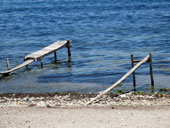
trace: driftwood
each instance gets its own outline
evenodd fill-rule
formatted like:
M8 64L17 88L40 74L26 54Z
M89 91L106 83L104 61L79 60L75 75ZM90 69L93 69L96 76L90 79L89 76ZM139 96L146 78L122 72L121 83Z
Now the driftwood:
M146 57L137 64L128 72L120 79L114 84L108 88L104 91L97 95L97 96L87 103L84 105L89 105L90 104L94 101L98 99L111 90L115 87L117 86L123 81L137 69L143 64L149 60L150 56L151 55L147 55Z

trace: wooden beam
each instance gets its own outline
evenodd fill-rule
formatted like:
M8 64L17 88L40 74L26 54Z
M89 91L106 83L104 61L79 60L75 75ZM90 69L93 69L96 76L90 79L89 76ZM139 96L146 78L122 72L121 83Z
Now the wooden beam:
M28 65L26 65L26 69L28 69ZM26 61L25 57L24 59L24 63Z
M57 61L57 52L55 50L54 55L54 59L56 63Z
M70 63L71 59L71 49L70 40L67 40L67 45L66 45L68 53L68 60Z
M133 63L138 63L142 60L133 60ZM150 60L146 61L149 62L149 61Z
M133 60L133 63L137 63L141 61L139 60Z
M41 56L40 60L41 68L43 68L43 58Z
M133 88L135 92L136 90L136 84L135 71L133 73ZM134 65L134 57L132 53L131 55L131 66L133 69Z
M7 69L10 70L10 67L8 58L6 58Z
M149 53L149 58L150 72L151 83L152 89L152 93L154 90L154 80L153 75L152 62L152 55L153 54Z
M35 60L27 60L22 63L23 64L18 65L15 67L7 71L3 72L0 73L1 74L8 74L23 67L33 62Z
M89 105L90 104L94 101L98 99L111 90L115 87L117 86L122 82L130 75L143 64L147 61L148 61L148 60L150 56L149 55L147 56L136 65L128 72L120 79L114 84L108 88L104 91L97 95L97 96L87 103L84 105Z

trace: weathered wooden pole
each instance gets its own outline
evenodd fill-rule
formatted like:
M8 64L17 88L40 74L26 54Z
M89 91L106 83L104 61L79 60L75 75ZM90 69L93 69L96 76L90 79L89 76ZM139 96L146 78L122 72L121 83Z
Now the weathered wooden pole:
M68 60L70 63L71 59L71 47L70 42L72 41L68 40L67 41L67 45L66 48L67 46L68 56Z
M8 58L6 58L7 69L10 70L10 67Z
M40 57L41 68L43 68L43 57Z
M26 65L26 69L28 69L28 65ZM25 61L26 61L25 57L24 60Z
M133 73L133 86L135 92L136 90L136 84L135 71ZM134 57L132 53L131 55L131 66L133 69L134 65Z
M117 86L123 81L137 69L143 64L148 61L148 60L150 56L149 55L147 56L142 60L138 63L128 72L120 79L114 84L112 85L104 91L98 94L97 96L87 103L84 105L89 105L90 104L94 101L101 97L105 94L111 90L115 87Z
M55 50L54 55L54 59L56 63L57 61L57 52Z
M154 79L153 74L152 61L152 55L153 54L149 53L149 60L150 70L150 74L151 82L152 92L154 92Z

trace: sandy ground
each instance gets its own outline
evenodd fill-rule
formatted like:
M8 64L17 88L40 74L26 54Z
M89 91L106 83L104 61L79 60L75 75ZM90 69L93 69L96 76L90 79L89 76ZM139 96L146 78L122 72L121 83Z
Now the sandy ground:
M47 108L25 107L21 107L23 108L18 107L14 108L15 107L10 107L0 108L0 128L170 128L170 107L166 106L160 106L158 107L103 107L78 107L70 108L72 107L62 108Z

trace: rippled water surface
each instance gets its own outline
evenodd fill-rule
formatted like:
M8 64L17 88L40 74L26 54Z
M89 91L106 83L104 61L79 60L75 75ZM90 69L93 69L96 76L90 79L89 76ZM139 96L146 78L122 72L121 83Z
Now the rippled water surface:
M126 73L131 67L130 54L132 54L139 59L143 58L151 51L153 55L153 64L155 83L155 87L157 91L161 88L169 88L170 78L169 79L170 71L170 4L169 0L85 0L13 0L15 1L8 0L0 1L0 71L6 70L6 64L5 59L9 58L11 68L12 67L22 62L24 57L25 56L46 46L58 40L72 40L71 44L72 46L72 62L67 62L67 52L65 48L57 52L59 61L55 64L54 61L53 54L44 58L44 68L40 69L40 63L36 62L30 65L28 72L24 68L15 72L10 76L0 80L0 93L13 92L61 92L65 91L88 92L97 92L107 88ZM150 91L150 81L148 64L144 64L137 72L137 90ZM123 82L123 87L118 87L128 91L132 90L132 76Z

